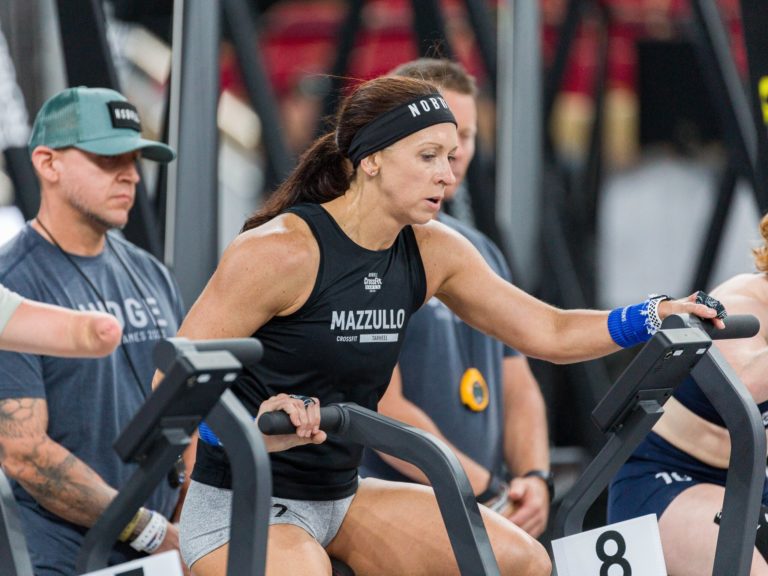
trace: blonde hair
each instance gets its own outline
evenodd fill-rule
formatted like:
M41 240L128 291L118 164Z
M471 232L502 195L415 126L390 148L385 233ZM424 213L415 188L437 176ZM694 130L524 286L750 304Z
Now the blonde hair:
M754 263L758 271L763 272L768 272L768 212L761 220L759 226L760 233L763 240L762 245L754 249L753 250Z
M475 78L459 63L447 59L426 57L410 61L400 65L391 71L388 75L420 79L435 85L441 90L448 90L477 98L478 90Z

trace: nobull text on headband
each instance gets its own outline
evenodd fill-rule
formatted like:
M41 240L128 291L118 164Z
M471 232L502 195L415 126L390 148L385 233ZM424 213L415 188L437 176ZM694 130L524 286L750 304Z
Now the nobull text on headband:
M457 123L444 98L438 92L430 95L420 97L397 107L389 111L362 127L353 138L347 155L356 168L363 158L387 147L411 134L433 125L441 123Z

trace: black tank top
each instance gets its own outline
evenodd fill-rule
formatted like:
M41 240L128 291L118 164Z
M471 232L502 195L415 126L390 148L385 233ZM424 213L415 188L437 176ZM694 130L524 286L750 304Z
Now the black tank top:
M320 263L314 287L306 303L296 313L283 317L274 317L254 334L264 345L263 360L234 384L233 391L254 416L262 400L281 392L319 397L322 406L334 402L351 402L375 410L391 378L409 318L425 302L426 277L412 227L405 227L389 249L378 251L368 250L354 243L321 205L301 204L288 209L308 224L319 245ZM357 487L357 467L360 463L362 448L331 435L323 445L303 446L271 454L274 496L285 498L311 500L328 500L342 498L354 493ZM193 479L206 484L227 488L231 487L229 464L223 449L199 442Z

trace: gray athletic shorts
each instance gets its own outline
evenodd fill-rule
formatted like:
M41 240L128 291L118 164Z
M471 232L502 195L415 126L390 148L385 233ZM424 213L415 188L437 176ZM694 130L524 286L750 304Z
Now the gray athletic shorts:
M204 556L229 542L230 538L231 506L232 494L231 490L219 488L192 481L185 499L180 520L180 549L183 560L188 567ZM270 513L270 524L289 524L299 526L307 532L324 547L328 545L336 535L355 495L332 501L313 501L272 498L272 505Z

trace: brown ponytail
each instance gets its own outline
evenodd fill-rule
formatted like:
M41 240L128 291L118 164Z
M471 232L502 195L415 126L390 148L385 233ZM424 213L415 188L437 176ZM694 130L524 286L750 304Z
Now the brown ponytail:
M289 207L302 202L323 203L331 200L343 194L349 186L353 172L351 163L339 150L335 142L335 133L332 132L316 140L307 151L302 154L295 169L258 211L249 217L243 226L242 231L250 230L272 219Z
M349 187L355 172L347 155L353 138L358 130L376 118L400 105L419 97L433 94L437 90L434 86L421 80L406 78L382 77L361 84L344 99L336 116L336 130L316 140L301 157L296 168L260 209L246 220L241 231L247 231L260 225L275 217L293 205L305 202L322 204L343 195Z

